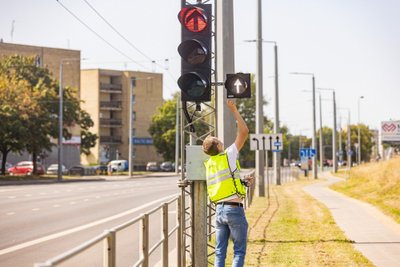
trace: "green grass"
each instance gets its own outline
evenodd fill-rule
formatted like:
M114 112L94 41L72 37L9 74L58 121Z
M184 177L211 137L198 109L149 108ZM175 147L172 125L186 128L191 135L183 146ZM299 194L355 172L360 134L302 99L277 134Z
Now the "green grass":
M337 183L331 186L332 189L343 193L349 196L369 203L375 206L389 216L393 218L396 222L400 223L400 158L394 158L388 161L370 163L361 165L352 169L350 173L349 178L342 182Z
M303 191L303 186L317 181L302 181L278 186L272 186L271 199L255 197L252 205L246 212L249 225L249 236L245 266L256 266L260 267L269 266L374 266L364 256L354 249L352 243L335 223L328 209ZM230 266L233 254L230 242L226 266Z

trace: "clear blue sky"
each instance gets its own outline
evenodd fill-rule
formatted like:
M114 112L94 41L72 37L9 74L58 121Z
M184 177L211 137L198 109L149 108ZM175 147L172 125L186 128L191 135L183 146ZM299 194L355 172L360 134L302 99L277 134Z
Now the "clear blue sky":
M400 15L400 0L287 0L271 1L263 0L263 39L277 41L279 50L280 92L280 116L282 123L287 125L294 134L310 134L312 125L312 110L311 93L303 90L311 90L311 77L289 75L288 72L311 72L315 74L317 87L336 88L338 107L344 108L341 112L343 125L347 120L347 108L351 113L351 123L358 123L357 103L360 96L366 97L361 101L361 122L378 129L381 121L400 118ZM112 0L85 0L91 5L111 24L141 52L136 50L117 34L82 0L44 0L38 1L0 0L0 37L4 42L81 50L82 58L88 58L81 63L83 68L106 68L164 72L164 98L168 98L178 90L176 81L180 74L180 59L176 49L180 42L180 25L176 17L180 7L180 0ZM256 73L256 52L254 43L245 43L244 40L254 40L256 36L256 0L233 0L235 11L235 71ZM264 43L264 96L269 102L274 103L273 62L273 45ZM323 124L332 127L331 93L323 92ZM61 6L60 2L126 56L116 51L84 26ZM267 116L273 118L273 103L264 108ZM157 65L152 64L150 59L156 60Z

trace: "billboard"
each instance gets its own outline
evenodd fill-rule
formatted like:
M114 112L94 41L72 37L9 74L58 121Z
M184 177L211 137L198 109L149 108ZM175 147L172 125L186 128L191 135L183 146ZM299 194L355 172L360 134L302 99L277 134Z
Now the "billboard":
M381 122L381 138L382 142L400 142L400 121L385 121Z

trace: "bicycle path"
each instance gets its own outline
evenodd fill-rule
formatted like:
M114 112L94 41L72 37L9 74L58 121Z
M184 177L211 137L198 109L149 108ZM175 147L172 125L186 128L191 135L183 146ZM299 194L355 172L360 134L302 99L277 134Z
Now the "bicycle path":
M321 173L319 176L327 181L306 186L303 189L312 196L327 206L337 224L345 233L348 238L354 241L354 247L358 250L376 266L393 267L400 267L400 224L396 223L393 219L384 214L376 208L369 204L346 196L328 188L329 185L342 180L342 179L335 177L329 173Z

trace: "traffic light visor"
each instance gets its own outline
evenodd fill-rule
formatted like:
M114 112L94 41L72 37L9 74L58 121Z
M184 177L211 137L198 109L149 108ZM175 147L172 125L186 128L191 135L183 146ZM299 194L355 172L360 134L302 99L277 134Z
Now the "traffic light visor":
M206 61L208 54L208 48L201 42L195 39L190 39L192 40L187 40L181 43L178 47L178 51L181 57L188 63L192 65L198 65L203 63Z

